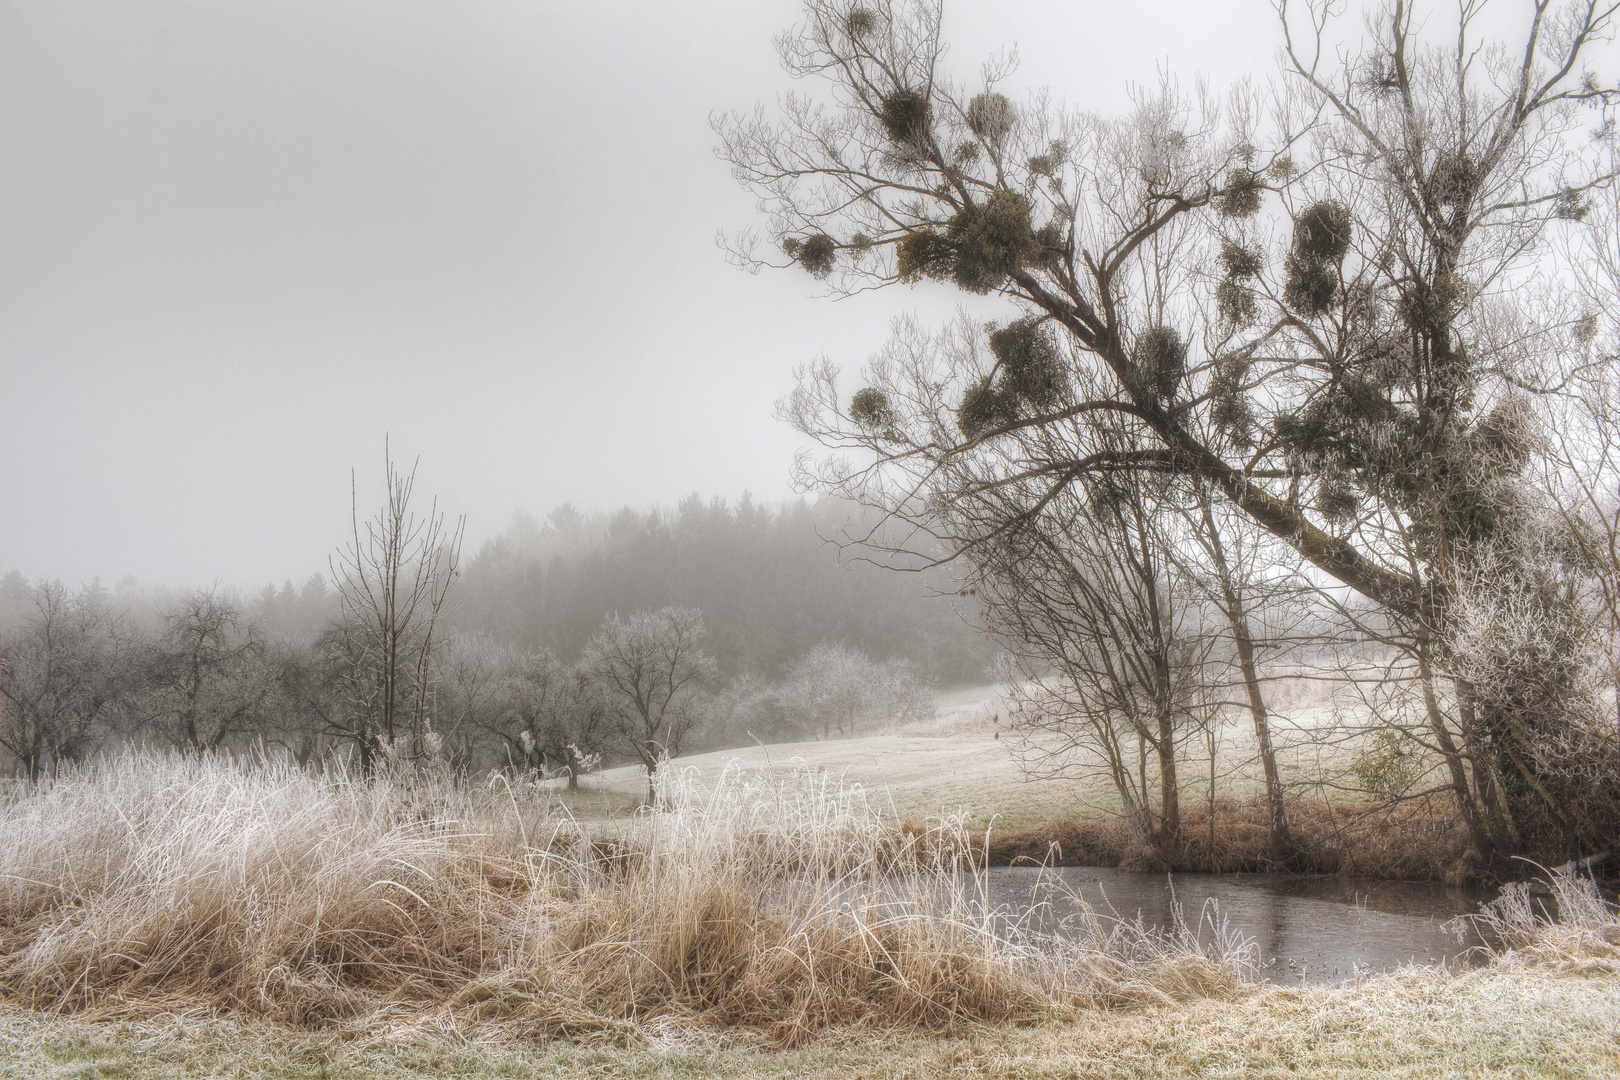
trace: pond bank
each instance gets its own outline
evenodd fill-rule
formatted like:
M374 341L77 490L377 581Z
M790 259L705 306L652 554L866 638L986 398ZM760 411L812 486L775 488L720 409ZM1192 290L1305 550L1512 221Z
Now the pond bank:
M1422 799L1393 805L1298 803L1287 808L1293 844L1289 857L1280 865L1271 853L1264 806L1257 804L1216 803L1212 830L1208 805L1184 808L1181 849L1171 858L1135 842L1122 820L1064 818L1002 834L990 829L984 851L990 866L1029 865L1117 867L1130 870L1229 873L1281 871L1461 885L1487 877L1470 852L1466 833L1445 799Z

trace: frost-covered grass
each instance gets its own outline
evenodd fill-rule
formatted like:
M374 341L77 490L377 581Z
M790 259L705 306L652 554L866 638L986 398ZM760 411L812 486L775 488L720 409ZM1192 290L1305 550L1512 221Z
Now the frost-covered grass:
M1058 821L1104 819L1117 813L1120 800L1103 771L1069 771L1061 778L1032 777L1013 752L1014 734L1004 726L998 739L993 718L1008 708L995 687L974 687L940 694L935 721L910 724L896 731L853 737L747 746L680 757L675 763L701 786L712 782L736 762L753 772L806 769L861 786L871 798L903 820L921 822L948 808L974 829L992 824L998 832L1020 832ZM1333 782L1308 796L1313 802L1362 802L1350 766L1368 744L1369 720L1361 703L1341 700L1343 691L1285 681L1273 689L1279 705L1272 719L1280 766L1288 783ZM600 821L631 815L645 795L645 773L639 765L614 767L585 777L581 791L563 793L560 781L552 782L578 819ZM1252 724L1245 713L1233 713L1218 729L1217 747L1218 796L1227 803L1257 800L1263 789ZM1182 757L1183 805L1192 808L1207 800L1207 760L1201 735L1188 740ZM1424 761L1413 781L1415 789L1440 783L1439 764L1414 744L1406 747Z
M431 1017L399 1017L394 1023L359 1032L301 1033L258 1024L180 1015L132 1023L0 1014L0 1076L277 1078L530 1077L572 1080L590 1077L818 1080L856 1076L878 1080L950 1078L1133 1080L1152 1077L1335 1078L1411 1077L1608 1078L1620 1074L1620 979L1573 975L1514 961L1455 977L1420 971L1380 978L1356 988L1258 989L1239 998L1082 1013L1028 1027L976 1026L945 1034L922 1035L862 1030L831 1033L792 1050L776 1049L757 1037L729 1035L684 1021L648 1023L633 1035L578 1044L516 1044Z

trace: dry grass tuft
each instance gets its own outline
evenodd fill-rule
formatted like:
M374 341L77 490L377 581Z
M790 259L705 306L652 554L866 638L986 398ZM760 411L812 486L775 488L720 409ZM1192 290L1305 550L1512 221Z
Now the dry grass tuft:
M1591 975L1620 975L1620 908L1606 900L1593 878L1579 875L1570 867L1545 872L1545 891L1528 882L1505 884L1498 898L1484 905L1479 913L1463 918L1478 925L1485 940L1496 942L1504 960L1547 968L1562 974Z
M0 988L15 1006L131 1017L190 1010L259 1017L305 1029L480 1025L522 1037L624 1040L673 1020L757 1031L785 1046L832 1026L940 1029L967 1023L1024 1023L1084 1004L1128 1004L1236 994L1241 986L1242 949L1203 950L1191 932L1172 938L1096 918L1073 940L1035 939L1006 911L990 909L970 838L957 820L907 835L851 788L801 772L785 778L730 772L703 791L679 782L664 792L666 808L640 815L611 842L593 840L542 790L456 784L449 776L399 771L369 782L222 759L128 754L9 791L0 802Z

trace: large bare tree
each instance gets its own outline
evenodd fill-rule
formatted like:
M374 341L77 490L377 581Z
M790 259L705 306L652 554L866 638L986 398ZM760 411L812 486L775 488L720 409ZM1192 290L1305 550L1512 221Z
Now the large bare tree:
M1454 663L1459 593L1519 542L1529 448L1515 424L1515 395L1544 392L1539 361L1562 327L1502 313L1557 254L1547 242L1613 174L1584 138L1617 93L1585 68L1586 53L1612 30L1616 4L1535 0L1514 42L1481 39L1483 3L1465 2L1448 15L1395 0L1377 9L1361 42L1338 50L1338 4L1278 4L1286 81L1269 102L1242 88L1223 101L1164 79L1120 119L1001 94L1005 60L965 77L945 67L940 5L929 0L813 0L778 47L788 71L825 92L787 95L777 117L762 109L718 120L723 154L768 212L770 249L743 235L732 249L749 266L798 264L837 294L927 280L1006 299L1021 327L1052 327L1063 339L1057 363L1009 338L1004 350L939 349L905 325L851 396L825 361L806 368L784 413L831 452L806 462L803 482L877 507L917 528L911 550L933 560L980 558L1001 532L951 533L949 504L992 484L1028 490L1005 524L1013 531L1069 490L1122 469L1192 478L1293 552L1310 572L1337 580L1427 634L1434 660L1459 680L1455 726L1502 778L1494 843L1549 853L1606 841L1561 820L1556 795L1533 747L1561 722L1518 723L1511 665L1496 664L1489 700ZM960 459L973 460L980 489L945 482Z

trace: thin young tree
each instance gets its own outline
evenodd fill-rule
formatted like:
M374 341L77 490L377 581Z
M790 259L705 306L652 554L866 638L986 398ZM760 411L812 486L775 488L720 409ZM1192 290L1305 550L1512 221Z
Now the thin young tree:
M1004 532L975 564L967 585L983 604L987 626L1009 650L1014 674L1006 690L1016 706L1008 718L1020 738L1014 749L1034 776L1075 776L1102 766L1116 790L1124 819L1151 863L1174 865L1182 843L1180 750L1186 738L1202 678L1201 656L1205 645L1199 599L1170 557L1157 492L1131 472L1061 492L1039 514ZM1158 785L1156 813L1150 782L1150 761ZM1006 511L990 510L986 523L994 527Z
M330 561L345 626L346 650L353 659L357 738L363 764L368 766L376 749L393 747L401 730L409 735L411 758L419 758L432 704L431 674L438 624L447 607L450 590L458 575L465 518L449 524L434 498L423 516L413 507L417 462L408 473L397 468L385 440L384 471L387 499L373 517L361 520L356 482L351 474L352 538Z
M1252 721L1265 789L1270 853L1275 864L1284 865L1291 859L1293 843L1289 827L1284 788L1278 766L1269 711L1259 665L1260 643L1256 641L1251 618L1254 607L1253 558L1245 558L1243 531L1224 527L1217 519L1213 499L1206 486L1195 481L1191 495L1197 511L1190 515L1189 534L1194 537L1211 571L1213 601L1227 622L1246 703ZM1211 799L1213 805L1214 753L1211 736ZM1247 553L1252 557L1258 545L1250 538Z

